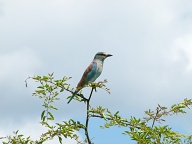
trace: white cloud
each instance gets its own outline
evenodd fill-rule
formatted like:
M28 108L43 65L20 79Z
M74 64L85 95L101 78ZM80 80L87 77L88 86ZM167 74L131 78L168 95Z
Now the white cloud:
M173 61L184 61L186 64L186 69L184 69L188 72L191 72L192 70L192 33L188 34L185 34L187 35L180 37L175 40L172 51L173 53Z
M16 81L14 80L22 79L22 80L26 79L29 75L34 73L36 69L40 66L40 61L37 56L32 50L27 48L28 49L22 49L18 50L8 53L4 54L0 54L0 68L1 66L0 76L1 82L0 80L0 85L5 83L6 81L11 80Z

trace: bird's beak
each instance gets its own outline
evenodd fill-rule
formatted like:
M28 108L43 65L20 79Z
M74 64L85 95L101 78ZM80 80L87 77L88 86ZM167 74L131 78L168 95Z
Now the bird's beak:
M109 54L108 53L106 57L109 57L114 55Z

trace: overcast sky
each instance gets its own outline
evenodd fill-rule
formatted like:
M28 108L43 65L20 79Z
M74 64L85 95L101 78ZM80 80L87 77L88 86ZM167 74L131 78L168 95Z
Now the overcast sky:
M156 105L159 104L169 107L173 104L181 102L185 98L192 98L192 0L187 0L183 1L179 0L120 0L116 1L112 0L37 0L0 0L0 91L1 95L0 108L1 117L0 126L0 136L10 135L13 131L18 129L27 136L30 135L34 138L38 138L43 131L39 122L42 109L42 100L31 96L35 88L35 83L29 80L29 88L25 87L24 81L28 76L43 75L54 72L55 78L60 78L63 76L70 76L73 78L68 81L75 88L85 69L90 63L97 52L103 51L111 54L114 56L105 60L103 73L96 81L107 79L108 81L107 86L112 90L110 95L99 89L98 92L93 94L92 105L97 106L101 105L108 108L113 112L120 111L120 114L127 118L134 116L142 118L146 109L155 109ZM98 144L107 143L113 144L118 143L124 144L136 142L130 141L128 137L121 135L122 130L114 128L107 130L100 130L98 125L103 122L95 120L90 124L91 136L94 137L93 141ZM61 93L62 101L55 103L61 110L54 113L57 121L73 118L82 120L85 113L85 105L74 101L67 105L67 99L68 93ZM173 130L178 130L184 133L192 133L191 117L192 113L190 110L188 115L176 116L165 123L174 126ZM83 93L88 94L91 89L85 89ZM74 141L66 140L66 143L75 143ZM114 139L110 138L112 134Z

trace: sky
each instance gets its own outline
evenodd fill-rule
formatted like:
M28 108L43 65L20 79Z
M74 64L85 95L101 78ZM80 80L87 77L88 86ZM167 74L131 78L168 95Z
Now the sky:
M121 0L117 1L113 0L43 0L0 0L0 90L1 94L0 109L1 116L0 127L0 136L10 135L14 131L19 129L21 133L29 135L36 140L44 130L38 122L40 122L40 115L43 109L42 104L43 101L32 95L36 85L34 81L29 81L27 89L24 82L28 76L43 75L54 72L55 78L61 78L64 76L73 77L68 82L75 88L86 68L90 63L96 53L102 51L112 54L114 56L105 60L102 74L96 81L108 80L107 86L111 92L110 96L104 91L99 89L93 96L91 102L93 106L102 106L108 108L113 112L120 111L120 115L129 119L132 116L143 118L145 110L154 109L159 104L168 107L175 103L182 102L183 99L192 97L192 7L192 1L188 0L183 1L179 0L163 0L159 1L149 0ZM90 130L94 143L108 143L135 144L129 138L121 134L123 129L114 128L101 130L98 128L102 121L93 119L90 124ZM74 101L67 105L66 97L70 94L66 92L61 94L61 101L54 103L60 109L54 113L57 121L66 120L72 118L83 121L85 113L85 105ZM176 116L172 118L168 118L166 123L173 127L173 130L177 130L183 133L192 133L191 128L192 113L189 109L188 114ZM66 139L65 143L75 144L74 140ZM87 88L82 91L88 95L91 90ZM79 133L80 138L83 137L83 133ZM49 143L58 142L55 139ZM114 139L110 139L112 135Z

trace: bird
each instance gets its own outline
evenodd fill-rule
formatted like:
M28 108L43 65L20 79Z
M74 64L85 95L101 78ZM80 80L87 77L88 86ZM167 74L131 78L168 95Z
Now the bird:
M100 75L102 72L104 60L108 57L113 56L110 54L108 54L104 52L98 52L94 57L93 61L91 63L84 72L81 79L80 80L77 86L75 91L70 99L69 98L68 105L70 102L81 89L90 82L94 82Z

